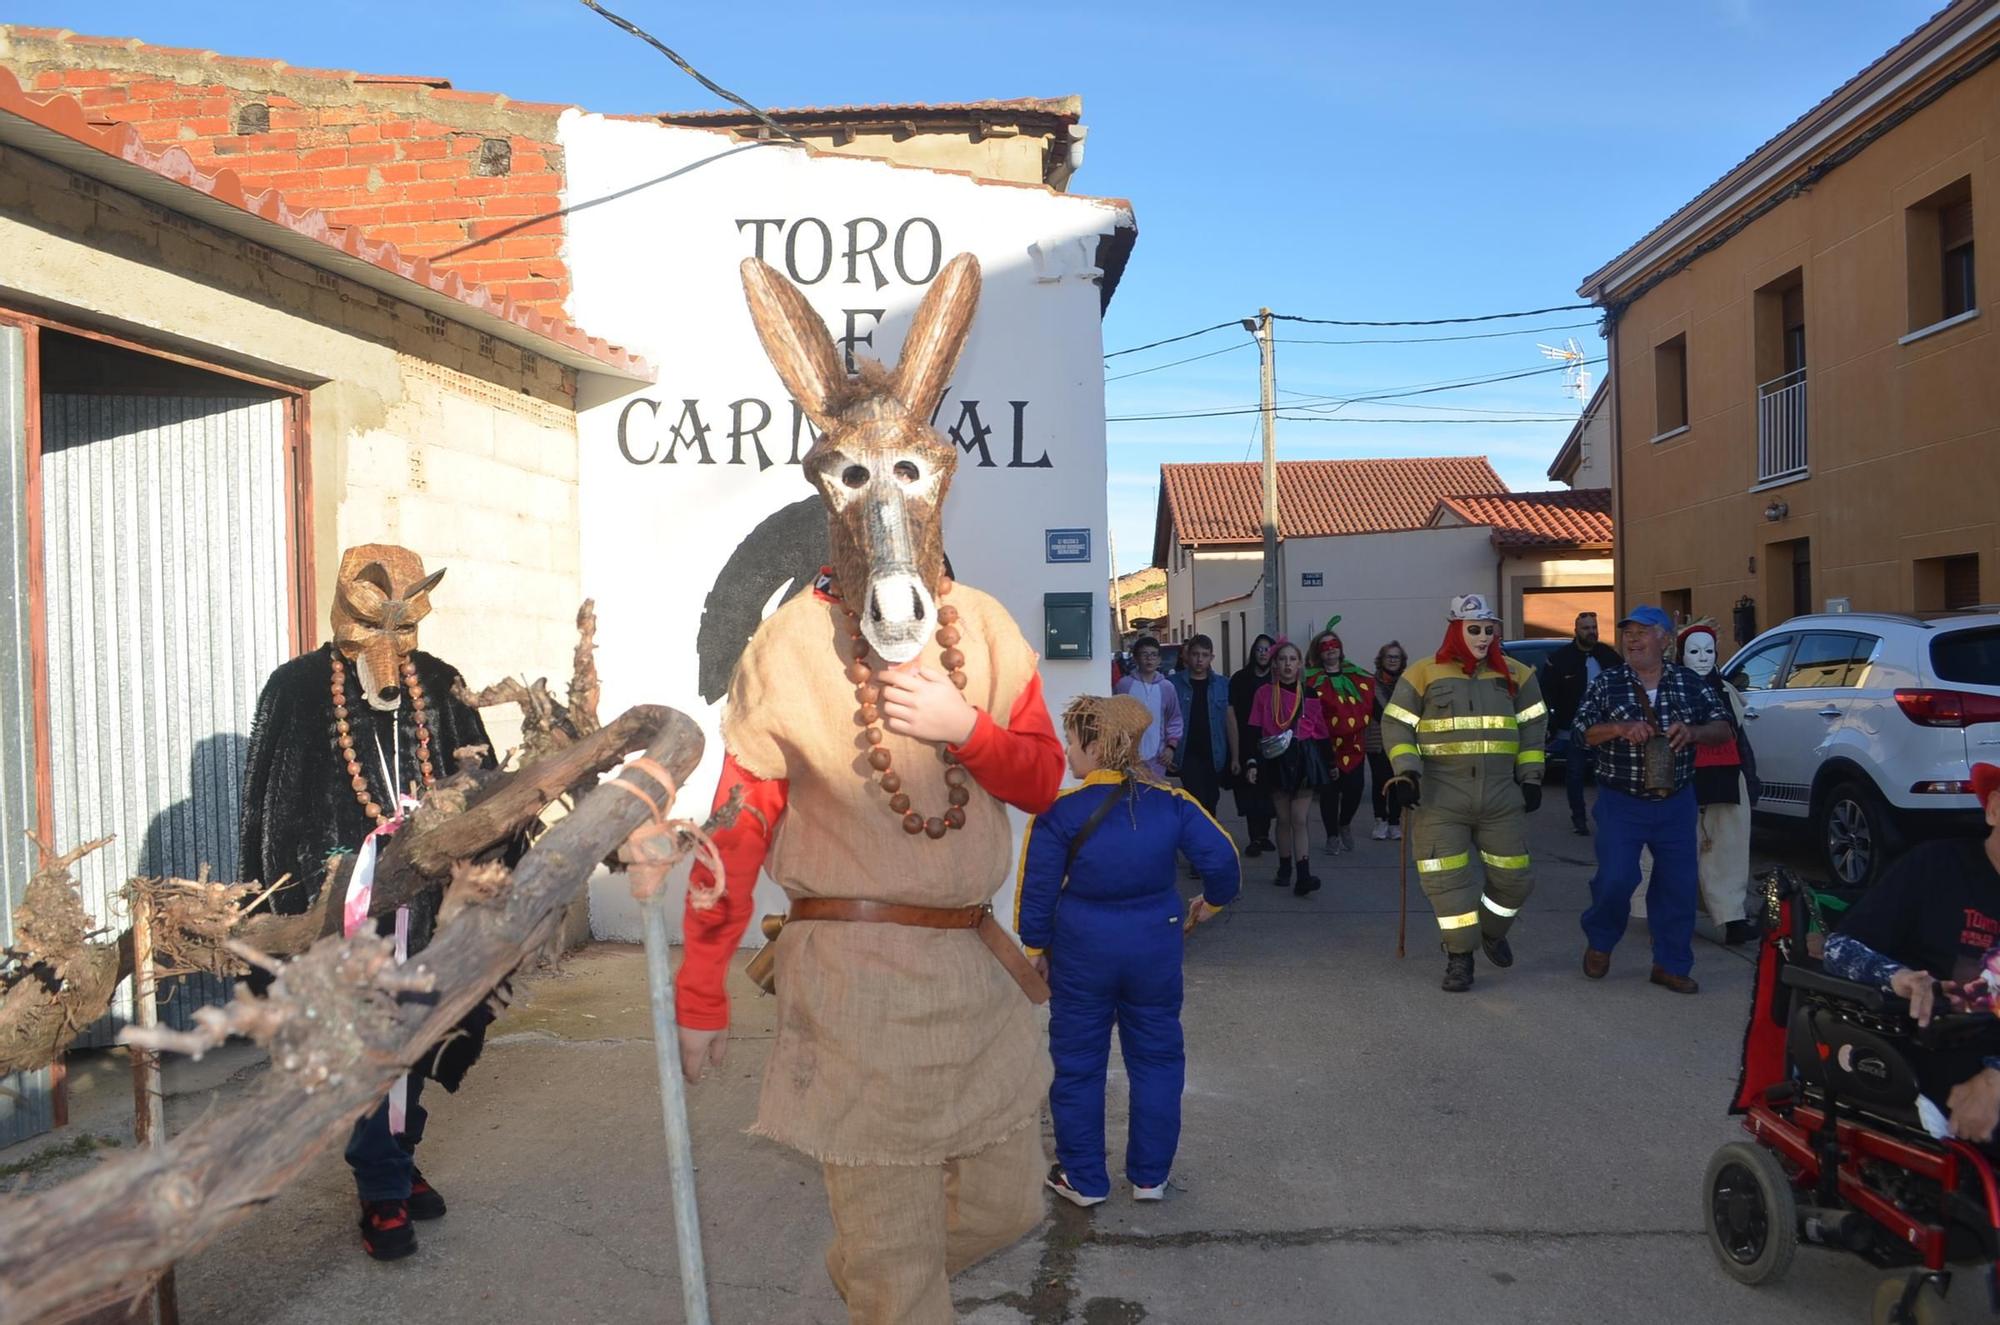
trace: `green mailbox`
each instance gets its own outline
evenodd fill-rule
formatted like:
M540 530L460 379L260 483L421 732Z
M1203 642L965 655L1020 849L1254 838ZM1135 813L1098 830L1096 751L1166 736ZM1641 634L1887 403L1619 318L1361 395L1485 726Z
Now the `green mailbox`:
M1044 594L1045 642L1043 657L1050 660L1086 660L1092 657L1092 630L1094 607L1094 594L1087 592L1053 592Z

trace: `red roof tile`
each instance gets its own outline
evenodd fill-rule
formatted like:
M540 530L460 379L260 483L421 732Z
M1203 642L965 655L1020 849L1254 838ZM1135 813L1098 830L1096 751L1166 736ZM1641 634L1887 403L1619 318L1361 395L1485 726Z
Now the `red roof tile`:
M95 127L78 101L66 96L45 97L26 93L11 72L0 68L0 115L16 117L62 138L198 192L222 204L289 231L478 312L501 319L536 340L571 352L552 356L563 360L578 355L626 375L649 377L653 374L642 358L587 334L559 319L544 316L480 286L467 284L454 273L435 274L426 259L405 260L392 244L371 242L358 228L334 226L318 209L293 210L277 190L247 193L234 172L226 169L210 175L196 169L185 151L176 147L156 154L145 147L137 131L125 122Z
M1426 528L1440 501L1450 494L1476 492L1506 493L1507 487L1483 456L1434 458L1280 461L1277 470L1281 536L1301 538ZM1162 464L1159 524L1154 559L1162 563L1166 551L1167 517L1182 544L1248 544L1262 539L1262 482L1259 462Z
M1450 514L1467 524L1492 526L1494 546L1509 550L1575 549L1608 549L1613 538L1612 495L1608 488L1491 495L1453 495L1439 501L1437 516Z

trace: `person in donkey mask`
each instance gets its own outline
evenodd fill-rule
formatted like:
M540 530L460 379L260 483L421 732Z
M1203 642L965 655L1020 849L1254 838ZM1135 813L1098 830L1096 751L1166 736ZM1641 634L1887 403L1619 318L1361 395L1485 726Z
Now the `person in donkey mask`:
M954 1318L949 1276L1022 1237L1043 1217L1046 1161L1038 1122L1052 1073L1042 1013L1048 986L992 914L991 900L1008 879L1013 835L1008 806L1039 814L1054 804L1066 759L1043 699L1036 655L999 601L945 574L941 520L957 450L930 426L971 326L981 284L976 259L965 253L947 263L919 304L895 369L868 362L850 379L825 324L796 287L754 257L741 265L753 321L770 362L819 435L802 465L827 507L831 567L762 622L739 660L720 725L725 756L715 805L742 798L732 823L715 834L725 877L694 869L684 925L686 955L676 979L682 1071L693 1081L724 1060L731 1011L723 983L749 918L758 872L766 869L790 900L773 940L777 1022L752 1131L798 1150L820 1164L835 1233L825 1263L852 1321L866 1325L946 1325Z

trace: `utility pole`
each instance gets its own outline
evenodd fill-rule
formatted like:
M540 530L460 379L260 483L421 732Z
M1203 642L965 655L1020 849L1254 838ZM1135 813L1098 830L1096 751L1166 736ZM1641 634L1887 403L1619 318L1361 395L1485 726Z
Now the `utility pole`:
M1279 567L1279 512L1276 469L1274 340L1272 314L1267 307L1260 309L1255 328L1261 358L1261 401L1263 429L1262 486L1262 517L1265 632L1275 637L1283 636L1281 617L1281 587Z

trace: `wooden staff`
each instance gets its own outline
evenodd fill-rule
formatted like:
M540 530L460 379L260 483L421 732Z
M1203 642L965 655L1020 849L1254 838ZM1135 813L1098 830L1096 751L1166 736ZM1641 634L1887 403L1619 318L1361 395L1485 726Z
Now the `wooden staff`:
M1407 891L1410 850L1410 809L1405 805L1401 817L1401 840L1399 844L1399 910L1397 955L1399 959L1405 957L1405 949L1407 914Z
M163 1084L159 1052L134 1044L126 1045L133 1070L135 1147L142 1149L163 1147L166 1142ZM149 1031L158 1025L157 978L154 957L152 901L149 894L136 889L132 893L131 924L135 1024ZM179 1325L174 1267L170 1263L154 1284L152 1292L155 1325Z

